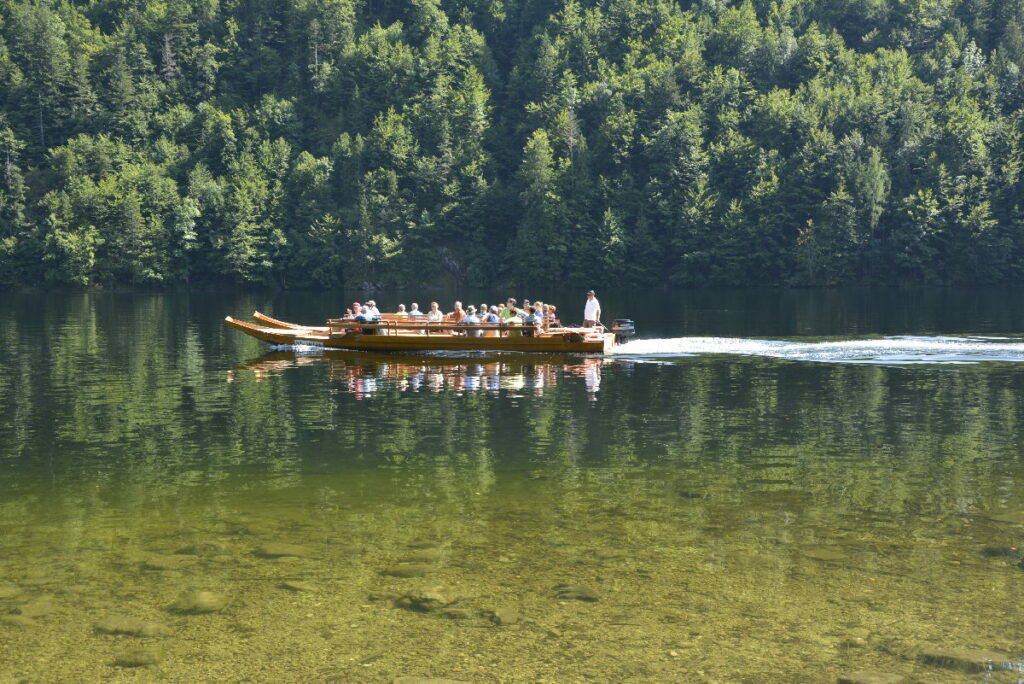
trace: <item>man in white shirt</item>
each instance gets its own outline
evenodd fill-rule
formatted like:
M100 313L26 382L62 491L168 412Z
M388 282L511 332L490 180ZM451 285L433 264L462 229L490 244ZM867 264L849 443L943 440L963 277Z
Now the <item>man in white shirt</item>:
M595 327L600 320L601 316L601 311L600 304L593 290L587 291L587 301L585 306L584 319L584 327L590 328Z

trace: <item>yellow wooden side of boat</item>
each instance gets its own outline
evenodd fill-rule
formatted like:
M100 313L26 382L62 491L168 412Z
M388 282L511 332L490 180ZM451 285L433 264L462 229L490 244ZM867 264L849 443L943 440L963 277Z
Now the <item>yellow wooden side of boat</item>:
M614 334L588 329L561 328L550 331L538 331L527 337L530 330L524 326L481 326L467 329L448 323L413 323L406 321L386 321L372 323L332 320L325 326L308 327L288 324L293 327L277 327L277 323L284 323L273 318L274 326L247 322L227 316L224 321L226 325L270 344L317 345L327 348L378 351L503 351L569 353L607 353L615 344ZM474 337L467 335L466 331L479 331L482 336ZM265 322L269 317L262 316Z
M328 326L308 326L287 322L273 318L257 310L253 312L253 318L260 323L267 327L281 329L304 330L312 330L325 333L329 331Z

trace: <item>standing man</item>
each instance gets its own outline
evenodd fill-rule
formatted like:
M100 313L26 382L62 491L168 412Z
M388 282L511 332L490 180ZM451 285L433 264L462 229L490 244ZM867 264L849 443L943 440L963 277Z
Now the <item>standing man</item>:
M586 294L587 298L584 315L584 327L589 328L595 327L600 320L601 316L601 311L600 304L593 290L589 290Z

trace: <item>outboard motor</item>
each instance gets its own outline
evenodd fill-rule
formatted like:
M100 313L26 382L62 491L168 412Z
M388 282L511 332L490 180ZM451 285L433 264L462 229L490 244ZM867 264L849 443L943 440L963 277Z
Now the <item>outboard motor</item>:
M635 335L635 329L634 322L630 319L615 319L611 327L611 331L615 336L615 342L620 345L631 337Z

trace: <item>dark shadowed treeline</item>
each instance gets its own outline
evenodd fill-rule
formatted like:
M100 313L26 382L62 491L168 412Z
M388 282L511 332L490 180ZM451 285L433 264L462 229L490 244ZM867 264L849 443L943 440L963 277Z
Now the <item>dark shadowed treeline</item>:
M628 284L831 284L845 282L1001 282L1024 276L1024 114L1024 0L790 0L746 2L638 0L444 0L170 0L0 1L0 284L165 284L231 282L293 287L438 282L478 284L546 279Z

